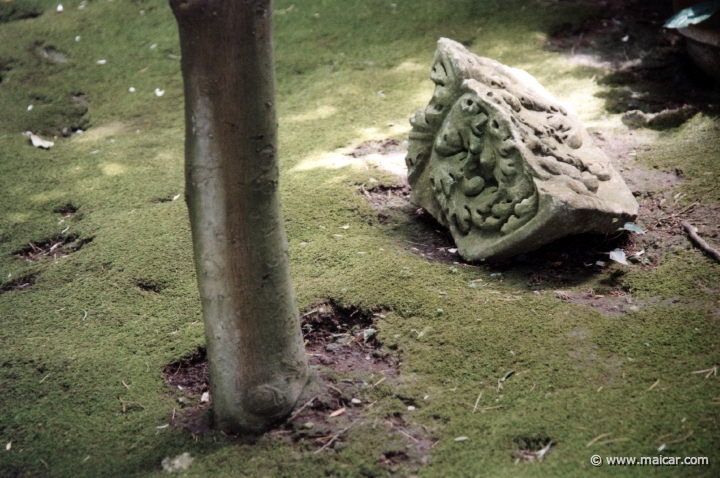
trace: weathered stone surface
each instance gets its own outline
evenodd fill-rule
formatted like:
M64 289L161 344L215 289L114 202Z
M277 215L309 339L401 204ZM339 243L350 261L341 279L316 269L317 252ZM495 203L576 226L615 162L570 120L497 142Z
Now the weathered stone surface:
M439 42L430 77L437 87L427 109L418 111L410 121L412 126L407 158L408 179L412 188L411 201L425 209L450 230L458 246L459 253L467 260L502 258L533 250L563 236L586 232L607 233L636 218L638 205L624 181L614 169L606 155L595 145L575 113L560 104L528 73L470 53L459 43L443 38Z

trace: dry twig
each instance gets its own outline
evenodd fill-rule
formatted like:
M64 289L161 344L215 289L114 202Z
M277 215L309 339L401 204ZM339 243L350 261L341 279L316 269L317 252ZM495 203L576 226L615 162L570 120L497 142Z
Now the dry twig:
M333 436L319 449L313 453L317 454L321 452L333 444L340 436L346 432L353 426L357 423L358 419L354 420L351 424L340 431Z
M474 406L473 408L473 412L471 413L475 413L477 409L478 405L479 402L483 394L483 392L480 392L479 396L478 396Z
M288 422L291 421L299 415L306 407L310 406L317 397L313 397L307 402L302 406L290 415L290 416L287 420Z
M590 442L586 444L586 448L587 446L588 448L601 439L609 436L613 434L611 433L604 433L600 435L591 440Z
M713 257L720 262L720 251L712 247L697 234L697 230L691 224L686 221L681 221L681 224L687 232L689 236L698 247L708 254Z
M684 441L691 437L694 433L694 431L692 430L690 430L687 435L680 439L665 443L668 444L676 444Z

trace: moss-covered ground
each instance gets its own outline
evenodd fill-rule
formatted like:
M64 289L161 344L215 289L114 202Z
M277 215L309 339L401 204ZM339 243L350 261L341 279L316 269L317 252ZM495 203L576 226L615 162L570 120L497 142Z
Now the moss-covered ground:
M720 266L683 241L654 266L612 264L569 282L533 284L518 261L501 267L459 265L456 269L413 254L409 243L420 226L408 215L384 225L356 187L375 178L390 184L396 180L387 173L350 166L334 168L322 159L336 149L407 134L407 118L429 101L433 85L427 78L437 38L444 36L468 43L474 52L526 70L579 112L590 128L627 134L618 116L607 111L600 68L578 65L545 48L547 37L564 24L577 29L585 17L604 13L573 2L462 0L276 0L275 28L283 202L296 291L301 309L322 301L389 311L378 325L380 341L402 353L401 379L366 391L375 404L341 440L344 446L322 452L268 435L251 444L213 431L199 436L167 426L179 393L164 384L162 367L205 343L184 201L171 199L183 192L183 103L177 30L170 8L164 0L96 0L63 2L63 13L49 0L4 0L0 10L0 286L33 284L0 294L0 477L161 476L160 460L187 452L195 458L185 476L403 476L417 471L383 466L378 457L398 445L372 424L394 413L438 440L419 476L720 476L720 377L691 373L720 364ZM647 133L636 164L668 171L682 164L686 182L676 188L683 206L698 201L709 209L720 204L720 118L703 112L677 129ZM620 289L645 305L611 317L587 306L560 300L552 290L579 291ZM664 456L708 456L709 467L591 467L590 455L654 456L665 442ZM70 234L86 244L72 255L27 262L12 255L29 244ZM551 441L554 446L542 462L515 464L515 451ZM22 131L58 137L50 151L33 148ZM498 392L498 379L515 370ZM65 218L68 203L78 210Z

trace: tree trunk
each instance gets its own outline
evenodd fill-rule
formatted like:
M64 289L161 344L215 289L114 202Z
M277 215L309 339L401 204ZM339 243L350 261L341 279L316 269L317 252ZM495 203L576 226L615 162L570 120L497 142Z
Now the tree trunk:
M272 0L169 0L179 26L184 85L186 134L185 146L186 196L190 216L196 268L204 318L215 425L235 432L256 433L266 430L291 411L307 380L307 365L295 297L290 277L288 249L278 191L277 125L272 37Z

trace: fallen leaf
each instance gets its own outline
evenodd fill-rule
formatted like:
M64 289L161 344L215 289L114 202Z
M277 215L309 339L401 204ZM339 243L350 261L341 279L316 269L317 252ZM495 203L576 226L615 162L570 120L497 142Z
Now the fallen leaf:
M637 233L643 235L645 234L645 231L638 226L631 222L627 222L623 227L617 229L620 230L625 230Z
M31 132L28 132L27 135L29 135L33 146L39 148L44 149L48 149L54 146L54 142L44 140Z
M663 26L665 28L685 28L691 25L699 23L705 20L711 16L720 8L720 4L717 2L707 1L696 4L682 10L681 10L668 20Z
M545 446L540 450L536 451L536 456L539 461L542 461L545 455L549 452L552 447L553 442L551 441Z
M609 257L612 260L619 263L624 265L628 265L626 256L625 252L621 249L617 248L610 252Z
M161 463L163 470L170 473L174 472L187 470L194 460L189 453L186 452L173 458L167 457L163 459Z

